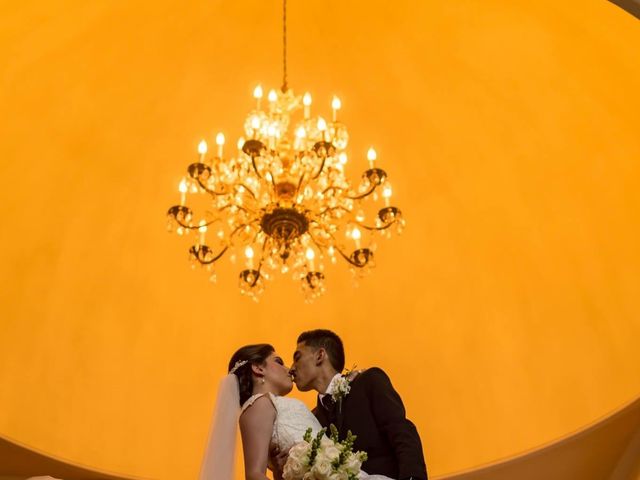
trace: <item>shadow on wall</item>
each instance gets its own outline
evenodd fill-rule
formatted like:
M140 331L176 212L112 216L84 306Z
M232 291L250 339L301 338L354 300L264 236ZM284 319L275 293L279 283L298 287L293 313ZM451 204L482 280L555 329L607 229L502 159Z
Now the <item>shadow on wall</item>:
M595 480L640 480L640 397L624 407L587 427L552 443L515 457L486 466L455 474L433 478L436 480ZM47 475L66 480L135 480L131 477L119 476L68 463L48 456L0 437L0 480L23 480L35 475Z
M535 479L558 480L640 480L640 397L628 405L583 429L551 443L509 459L460 473L435 478L437 480L531 480Z
M610 0L610 1L631 14L640 19L640 0Z

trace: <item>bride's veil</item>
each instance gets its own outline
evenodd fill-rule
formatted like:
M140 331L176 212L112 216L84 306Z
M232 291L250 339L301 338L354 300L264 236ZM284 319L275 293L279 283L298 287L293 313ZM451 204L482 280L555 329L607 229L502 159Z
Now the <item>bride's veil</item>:
M240 398L238 380L235 374L229 374L220 381L216 406L200 472L199 480L233 480L234 476L235 454L237 427L237 423L240 411L239 398Z

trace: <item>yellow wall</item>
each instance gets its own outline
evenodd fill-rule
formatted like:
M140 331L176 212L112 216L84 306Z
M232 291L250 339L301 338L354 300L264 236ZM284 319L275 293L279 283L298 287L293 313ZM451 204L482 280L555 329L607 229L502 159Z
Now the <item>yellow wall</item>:
M289 279L277 280L257 306L236 292L236 270L224 263L215 287L187 267L186 243L165 233L164 211L177 200L176 188L200 138L224 129L230 138L238 137L255 83L280 86L280 6L278 1L202 2L37 2L25 0L0 4L0 167L2 210L0 290L0 433L61 457L113 471L160 479L195 478L218 380L233 349L245 343L270 340L288 359L300 330L320 326L336 329L348 345L348 364L383 366L390 373L423 437L431 474L442 474L511 455L570 432L626 402L640 392L640 280L640 133L640 22L605 0L571 1L290 2L290 84L297 91L311 90L317 102L338 92L352 137L354 177L366 164L355 155L375 143L408 220L406 234L380 246L376 271L354 291L346 268L331 268L327 295L313 306L306 305Z

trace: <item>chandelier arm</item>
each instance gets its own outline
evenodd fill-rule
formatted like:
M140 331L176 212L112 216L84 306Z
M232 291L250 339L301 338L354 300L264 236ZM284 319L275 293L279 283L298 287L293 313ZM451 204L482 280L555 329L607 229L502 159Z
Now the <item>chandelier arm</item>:
M318 216L322 216L326 215L326 214L336 210L342 210L348 213L352 213L350 212L352 211L347 208L340 205L333 207L326 207L325 209L318 213Z
M256 215L257 213L256 212L241 205L238 205L234 203L232 203L224 206L219 209L220 212L230 208L235 207L246 212L247 213L252 215Z
M358 268L363 268L366 264L361 265L355 262L348 256L335 244L335 248L348 263Z
M255 243L259 234L260 234L262 230L260 229L258 230L257 230L251 242L251 243ZM263 242L263 254L264 252L264 248L266 243L266 239L264 244ZM261 261L262 263L262 259L261 257Z
M255 160L255 156L252 155L251 158L252 165L253 169L258 177L261 179L263 179L263 177L258 170Z
M262 253L258 267L258 271L260 271L263 263L265 260L265 255L266 247L269 237L265 235L265 239L262 246ZM259 232L258 233L254 238L254 241L259 233Z
M345 254L339 246L337 241L334 235L330 233L329 234L329 235L333 241L333 245L334 247L348 263L358 268L362 268L367 264L361 265L353 261L350 257ZM310 231L310 235L313 241L317 244L316 240L314 238ZM317 225L317 222L312 220L312 223L316 223Z
M348 198L352 200L358 200L363 199L367 197L373 193L376 189L378 185L373 185L370 189L362 194L354 196L351 196L347 195L347 199Z
M200 253L201 249L196 249L196 246L192 247L192 251L196 252L195 253L196 259L203 265L208 265L212 264L222 257L226 252L230 246L226 245L213 259L209 260L205 260L200 258Z
M236 235L238 231L245 227L250 226L255 223L259 222L259 219L255 219L248 223L245 223L235 228L230 235L229 239L230 243L232 241L234 236Z
M252 197L256 200L257 200L257 197L253 191L247 186L243 183L240 183L235 185L236 191L240 186L242 187L251 194ZM241 191L240 193L242 193Z
M185 224L177 218L175 216L174 218L177 224L183 228L193 230L198 229L205 226L208 226L218 221L220 221L220 219L215 219L211 221L201 225L197 225L197 226Z
M370 226L360 223L358 223L358 225L367 230L372 231L382 231L387 229L393 225L396 221L396 219L395 219L381 227Z
M298 195L302 186L305 177L305 173L304 172L301 176L297 186L294 198L297 198Z
M367 197L373 193L378 186L379 185L373 185L370 189L362 194L358 195L352 197L350 194L345 196L350 200L361 200ZM336 185L331 185L322 191L323 194L333 191L340 192L344 192L346 189L339 187L334 186Z
M313 235L310 230L309 235L310 237L313 242L318 248L321 252L328 248L327 246L322 244L322 243L317 241L314 235Z
M277 195L276 189L277 189L275 181L275 177L271 171L267 172L269 173L270 182L272 187L272 192L275 194L273 195Z
M323 190L322 193L323 194L327 193L331 191L336 191L340 192L345 190L343 188L332 185Z
M323 157L322 158L322 162L318 171L312 178L314 180L318 178L322 173L323 172L326 161L326 156L325 156Z
M199 177L196 180L200 187L206 191L208 193L212 195L219 196L228 194L228 192L221 191L219 192L210 189L205 185L204 185Z

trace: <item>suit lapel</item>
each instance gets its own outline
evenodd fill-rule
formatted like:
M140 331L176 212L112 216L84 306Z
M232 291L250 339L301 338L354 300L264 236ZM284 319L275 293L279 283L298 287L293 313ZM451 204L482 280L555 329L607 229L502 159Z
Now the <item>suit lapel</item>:
M343 425L344 411L343 413L344 402L345 398L340 398L337 403L336 407L337 411L337 426L338 432L342 433Z
M337 428L340 433L342 438L346 437L346 432L347 431L343 432L345 421L345 410L347 405L348 399L351 395L355 386L357 385L361 374L358 374L350 383L351 390L349 394L344 397L339 399L337 403L339 404L337 410Z
M329 427L329 424L334 422L334 416L335 409L331 411L326 409L322 404L319 397L318 395L316 407L314 413L318 419L321 425L326 428Z

